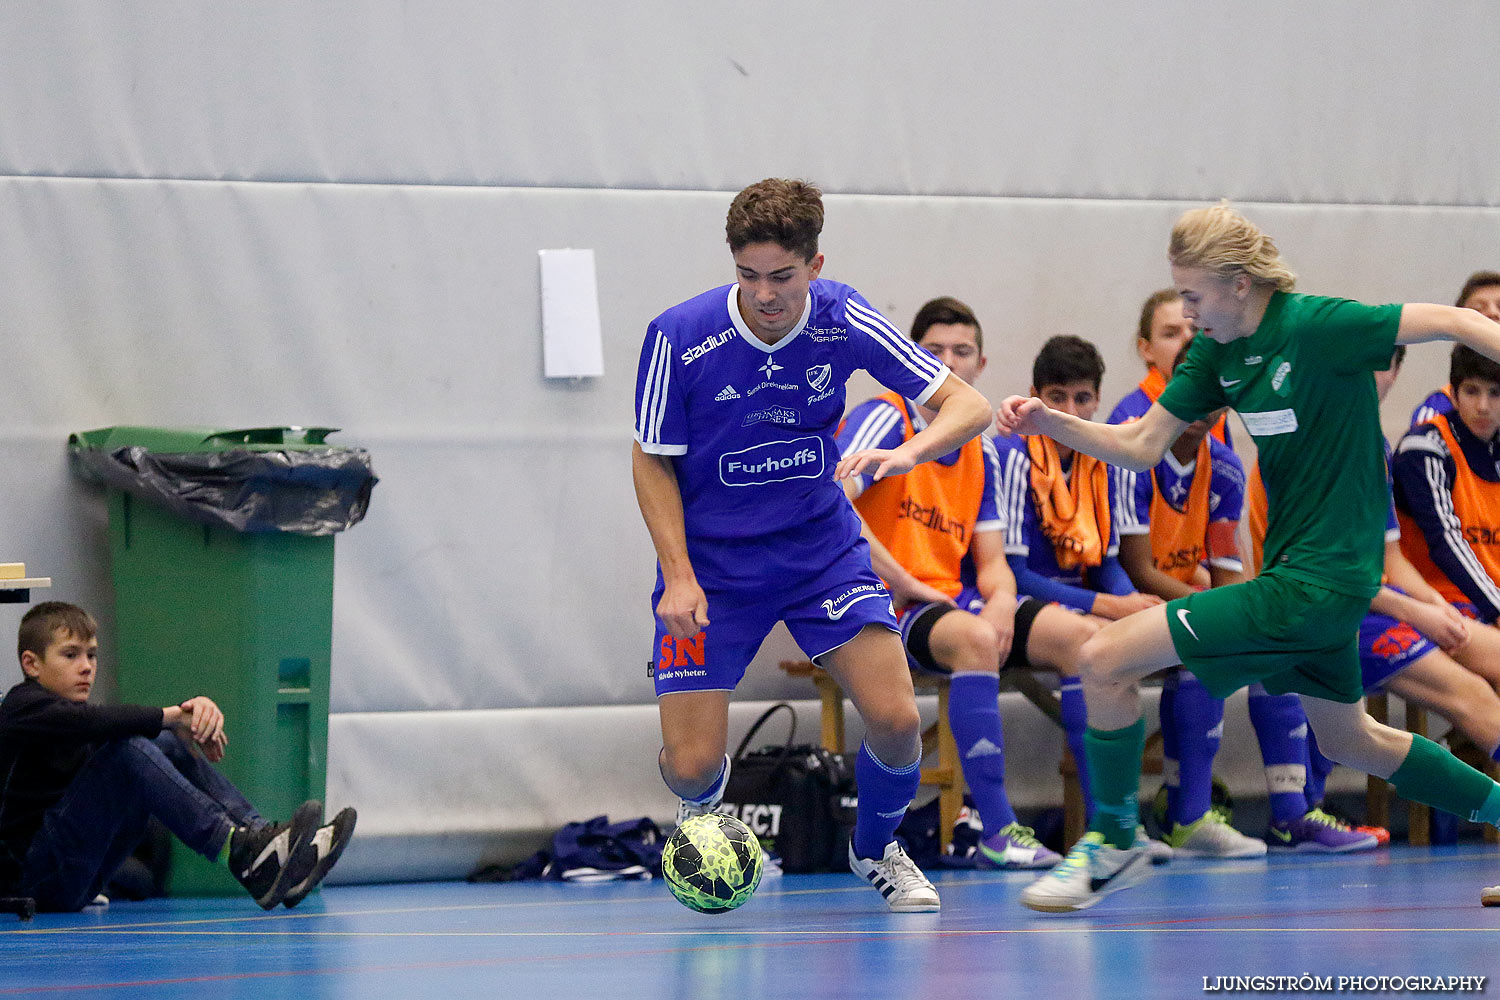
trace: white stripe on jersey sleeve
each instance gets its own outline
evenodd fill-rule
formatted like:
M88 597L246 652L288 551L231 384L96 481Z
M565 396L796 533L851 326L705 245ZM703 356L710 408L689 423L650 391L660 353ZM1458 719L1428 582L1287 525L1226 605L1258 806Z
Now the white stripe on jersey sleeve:
M1412 422L1412 426L1427 423L1434 419L1438 415L1436 409L1429 405L1424 404L1419 407L1414 416Z
M902 422L902 415L895 407L888 404L883 404L870 410L851 438L849 446L842 454L848 455L858 451L877 447L896 424Z
M1111 466L1116 486L1115 502L1119 509L1116 513L1117 530L1121 536L1149 534L1150 527L1148 522L1141 521L1136 510L1135 497L1138 473L1123 467Z
M1009 449L1006 457L1003 479L1005 486L1004 495L997 497L997 505L1003 505L1003 515L1006 519L1005 538L1005 554L1027 556L1029 549L1024 533L1025 504L1029 502L1029 457L1017 449Z
M642 392L641 409L634 437L645 453L663 455L679 455L687 453L687 445L666 445L661 442L661 425L665 415L670 375L671 345L664 333L659 330Z
M1238 558L1224 557L1214 557L1209 560L1210 565L1216 567L1229 571L1243 574L1244 568L1242 561Z
M1423 434L1405 436L1398 443L1396 450L1398 454L1420 451L1427 452L1445 459L1449 457L1449 453L1439 431L1433 429Z
M1459 562L1472 582L1493 607L1500 607L1500 590L1490 578L1463 536L1462 525L1454 507L1443 460L1435 456L1424 458L1425 477L1443 527L1443 540L1450 552Z
M927 352L919 348L876 312L851 299L846 301L846 318L850 325L866 333L914 374L927 382L927 388L915 401L920 404L925 402L946 378L947 368Z
M973 529L975 533L1001 531L1006 527L1006 513L1001 507L1002 494L1001 489L1001 477L998 450L990 437L981 434L979 438L983 457L984 474L993 491L996 514L996 519L977 521Z

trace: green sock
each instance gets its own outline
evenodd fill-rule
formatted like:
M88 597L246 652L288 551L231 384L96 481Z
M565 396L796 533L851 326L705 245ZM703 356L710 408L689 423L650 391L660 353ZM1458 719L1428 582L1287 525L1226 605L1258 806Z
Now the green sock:
M1095 808L1091 830L1102 834L1108 843L1117 848L1129 848L1134 842L1139 816L1137 798L1145 740L1145 722L1138 718L1132 725L1114 731L1102 731L1089 727L1085 735L1085 747Z
M235 833L239 827L232 827L229 834L227 835L215 860L217 864L228 865L232 841Z
M1401 797L1438 808L1464 818L1500 826L1500 787L1490 778L1459 760L1446 750L1422 736L1413 735L1412 747L1403 763L1389 779Z

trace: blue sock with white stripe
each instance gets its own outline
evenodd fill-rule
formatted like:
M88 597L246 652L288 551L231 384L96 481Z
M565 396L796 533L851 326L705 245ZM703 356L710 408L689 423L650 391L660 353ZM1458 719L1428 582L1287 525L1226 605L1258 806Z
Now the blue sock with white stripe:
M855 773L858 795L855 830L852 838L854 851L862 859L881 859L888 844L894 840L895 831L916 793L920 778L920 756L904 767L892 767L881 761L862 743L856 756Z
M1065 738L1076 765L1078 780L1085 807L1086 821L1093 820L1094 806L1085 740L1088 727L1086 703L1084 698L1081 679L1076 677L1063 677L1060 686L1060 709Z
M1001 717L998 709L999 675L983 672L957 672L951 677L948 716L963 772L983 825L983 834L987 839L1017 820L1005 790L1005 765Z
M1248 713L1257 737L1266 775L1272 821L1283 824L1301 818L1307 810L1308 754L1308 724L1299 698L1296 694L1270 695L1258 682L1248 690Z

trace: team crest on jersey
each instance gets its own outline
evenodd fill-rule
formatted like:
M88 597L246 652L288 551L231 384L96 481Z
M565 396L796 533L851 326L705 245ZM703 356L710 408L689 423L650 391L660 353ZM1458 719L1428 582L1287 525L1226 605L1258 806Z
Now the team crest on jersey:
M824 364L806 369L806 375L809 387L816 392L821 392L828 387L832 374L831 364Z
M1278 357L1272 359L1271 365L1273 372L1270 384L1273 391L1282 396L1288 395L1292 389L1290 378L1292 368L1291 363Z
M715 401L723 401L736 400L741 398L740 394L736 391L732 385L727 385L714 397Z

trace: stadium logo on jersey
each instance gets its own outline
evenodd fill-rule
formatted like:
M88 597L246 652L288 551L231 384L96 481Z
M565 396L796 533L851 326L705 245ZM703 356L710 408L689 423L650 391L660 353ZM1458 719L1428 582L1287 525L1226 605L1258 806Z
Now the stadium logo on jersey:
M834 598L822 601L822 606L830 620L837 621L854 605L863 600L886 597L886 592L882 587L871 584L860 584L845 591Z
M803 336L814 342L839 342L848 340L847 329L842 327L824 328L806 327L803 332Z
M727 385L714 397L715 401L726 401L740 399L740 395L731 385Z
M966 541L967 529L965 524L948 516L935 504L931 506L924 506L907 497L903 499L897 514L898 519L909 519L931 530L950 535L960 542Z
M828 387L832 374L831 364L825 364L806 369L806 375L809 387L816 392L821 392Z
M799 416L798 411L787 407L773 406L762 410L754 412L745 417L742 423L742 427L748 427L761 422L769 422L786 425L797 423Z
M796 479L820 479L825 473L824 444L820 437L811 436L784 441L769 442L746 449L721 455L719 464L720 480L724 485L732 487L751 486Z
M734 338L736 332L732 329L708 337L698 344L689 348L683 352L680 359L684 366L688 366L694 361Z

